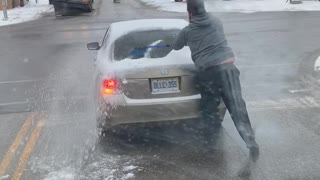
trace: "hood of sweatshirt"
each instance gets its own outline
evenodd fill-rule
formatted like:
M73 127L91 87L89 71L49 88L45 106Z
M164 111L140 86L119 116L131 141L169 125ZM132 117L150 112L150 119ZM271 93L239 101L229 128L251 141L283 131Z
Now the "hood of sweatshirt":
M206 13L204 13L199 15L193 16L192 16L190 21L190 25L199 27L206 26L210 26L211 24L210 16Z

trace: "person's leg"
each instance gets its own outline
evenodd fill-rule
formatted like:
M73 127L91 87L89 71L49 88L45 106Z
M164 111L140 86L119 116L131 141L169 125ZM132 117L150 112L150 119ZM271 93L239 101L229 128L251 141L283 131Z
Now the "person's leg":
M223 120L220 115L219 106L221 102L221 92L220 83L216 80L218 79L212 78L215 76L215 72L209 69L209 70L199 72L196 78L196 82L198 87L198 89L201 94L200 109L203 121L204 121L206 127L220 127Z
M203 138L205 146L210 149L216 147L220 139L221 133L221 124L223 119L221 118L220 113L218 108L221 100L221 95L219 92L218 83L214 81L218 78L211 78L215 76L215 72L210 70L205 70L207 71L202 71L198 73L195 80L198 88L196 89L201 93L200 110L202 117L199 122L198 127L200 127L200 133Z
M223 68L219 70L221 74L222 82L222 97L230 114L239 133L242 138L245 142L247 146L250 150L256 148L258 151L258 145L255 140L255 136L250 122L244 99L242 97L241 86L239 77L240 73L238 69L232 64L226 66L229 68Z

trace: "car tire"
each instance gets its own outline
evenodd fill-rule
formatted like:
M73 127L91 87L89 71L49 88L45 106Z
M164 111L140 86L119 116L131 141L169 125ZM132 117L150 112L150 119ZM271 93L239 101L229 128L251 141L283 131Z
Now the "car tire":
M175 2L182 2L184 0L175 0Z

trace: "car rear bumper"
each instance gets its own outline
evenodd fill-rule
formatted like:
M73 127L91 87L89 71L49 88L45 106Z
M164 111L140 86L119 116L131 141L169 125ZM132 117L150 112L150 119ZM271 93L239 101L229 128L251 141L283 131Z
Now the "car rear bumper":
M201 96L199 95L190 96L181 98L167 98L147 100L135 100L127 98L124 99L124 105L118 105L115 110L112 111L106 123L107 124L112 126L120 124L140 123L147 122L154 122L175 120L188 119L200 117L199 107Z
M72 1L68 0L70 1L62 0L56 0L52 2L55 7L64 8L71 8L80 9L87 10L88 8L88 3L81 1ZM91 3L90 1L89 3Z

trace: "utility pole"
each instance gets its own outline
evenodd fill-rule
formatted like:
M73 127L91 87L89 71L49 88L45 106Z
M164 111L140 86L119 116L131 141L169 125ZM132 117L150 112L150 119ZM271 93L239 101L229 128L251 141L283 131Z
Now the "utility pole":
M7 0L2 0L3 14L3 20L6 21L8 20L7 7Z

